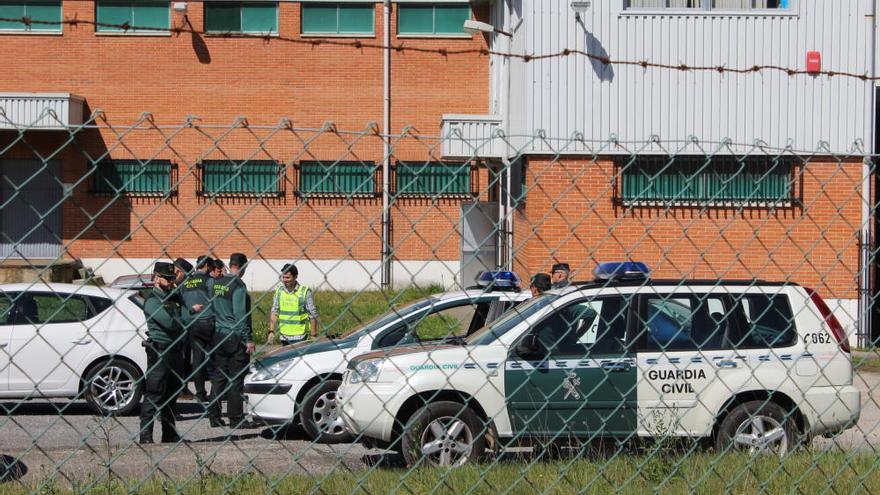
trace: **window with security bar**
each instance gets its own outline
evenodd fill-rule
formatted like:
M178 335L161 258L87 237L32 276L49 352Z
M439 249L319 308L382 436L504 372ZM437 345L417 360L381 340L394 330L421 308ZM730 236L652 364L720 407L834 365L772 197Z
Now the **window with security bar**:
M60 24L44 24L40 22L49 22L56 23L62 20L62 8L61 1L18 0L16 1L0 1L0 18L13 19L20 19L29 18L32 22L28 24L11 20L5 21L0 21L0 32L7 31L22 31L61 32Z
M147 161L114 159L112 160L104 160L98 163L93 178L93 184L92 193L99 195L114 195L121 194L133 196L164 196L174 193L172 177L174 166L170 160L151 160Z
M376 163L371 161L339 161L333 162L305 161L300 163L300 171L299 194L304 197L315 196L373 196L376 191L375 179Z
M800 190L796 179L796 167L792 159L778 157L690 156L636 156L619 161L617 201L625 205L668 206L789 206L800 203Z
M302 3L302 33L310 35L365 35L372 36L375 32L375 5L371 3Z
M245 2L211 1L204 2L205 30L210 33L278 33L278 2Z
M398 162L396 166L396 194L403 196L472 196L472 168L470 164L462 162Z
M254 160L242 161L220 160L205 160L199 164L201 175L199 194L204 196L233 197L281 197L284 193L284 165L276 161L270 160Z
M166 1L98 1L96 5L96 17L98 24L96 28L97 32L136 32L141 31L146 33L170 29L170 3ZM128 28L120 26L133 26Z

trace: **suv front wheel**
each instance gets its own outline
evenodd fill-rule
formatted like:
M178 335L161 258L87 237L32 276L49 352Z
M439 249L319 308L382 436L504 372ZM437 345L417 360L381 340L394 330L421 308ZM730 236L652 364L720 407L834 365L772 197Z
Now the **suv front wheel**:
M484 428L480 419L470 408L457 402L441 401L424 406L415 413L407 423L403 436L401 450L407 465L412 467L421 463L433 466L444 467L458 466L479 458L486 449Z
M744 403L737 406L725 417L720 426L716 439L716 449L720 452L727 452L733 450L746 452L750 454L771 453L783 456L795 447L796 436L796 428L790 415L782 407L775 403L761 400L757 400Z

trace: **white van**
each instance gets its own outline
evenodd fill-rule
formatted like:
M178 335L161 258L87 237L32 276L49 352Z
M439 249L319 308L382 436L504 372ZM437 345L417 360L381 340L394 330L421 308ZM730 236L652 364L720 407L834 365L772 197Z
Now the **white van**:
M375 352L352 359L338 394L346 427L367 444L401 451L408 464L458 465L510 443L579 439L670 436L707 438L718 448L785 453L803 437L836 433L854 425L860 414L859 392L852 384L853 368L843 328L816 292L794 284L756 281L651 280L644 264L627 262L599 265L596 281L544 293L467 338L465 345Z

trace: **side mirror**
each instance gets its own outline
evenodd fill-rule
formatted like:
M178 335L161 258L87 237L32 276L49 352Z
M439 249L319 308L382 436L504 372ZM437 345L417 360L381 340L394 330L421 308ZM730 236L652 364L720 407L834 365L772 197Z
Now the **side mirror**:
M532 358L536 357L543 358L546 354L546 348L536 335L530 334L520 341L516 349L517 354L522 357L528 358L532 357Z

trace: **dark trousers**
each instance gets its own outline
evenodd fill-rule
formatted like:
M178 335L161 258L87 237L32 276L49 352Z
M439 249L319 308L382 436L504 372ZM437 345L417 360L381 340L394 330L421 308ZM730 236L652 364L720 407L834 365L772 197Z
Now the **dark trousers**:
M174 410L178 394L183 386L182 377L183 356L180 345L168 346L149 342L146 346L148 367L146 372L144 392L140 415L140 439L152 439L153 425L158 415L161 422L163 440L176 437Z
M224 398L227 402L227 414L233 427L243 418L243 394L244 379L248 371L249 359L245 344L239 336L215 331L212 346L215 370L212 382L212 395L208 412L210 417L218 419L221 417L221 402Z
M211 356L214 327L213 321L207 320L205 321L197 321L192 324L189 329L189 335L192 359L191 364L192 368L192 380L195 386L195 391L198 396L207 396L205 384L208 380L208 362Z

